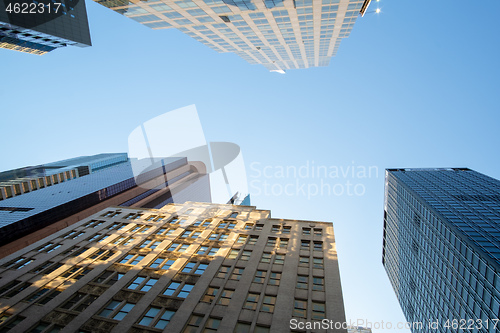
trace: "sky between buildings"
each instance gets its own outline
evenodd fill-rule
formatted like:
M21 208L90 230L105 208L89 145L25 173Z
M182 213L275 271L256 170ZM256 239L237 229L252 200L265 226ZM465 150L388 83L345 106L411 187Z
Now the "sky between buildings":
M269 72L262 66L249 64L234 54L220 54L175 30L152 30L91 1L86 1L93 44L90 48L67 47L41 57L0 49L0 102L2 142L0 146L0 170L44 163L81 155L127 151L127 137L134 128L153 117L195 103L208 141L231 141L241 146L246 164L252 204L271 211L274 217L334 222L347 319L396 324L405 321L381 262L384 186L384 169L398 167L467 167L500 179L499 134L500 68L497 61L500 52L499 21L500 2L491 0L476 4L464 1L382 1L372 3L369 12L381 7L381 14L371 13L358 19L349 38L343 40L329 67L289 71L284 75ZM312 176L312 170L318 168L329 173ZM294 178L293 169L303 173Z

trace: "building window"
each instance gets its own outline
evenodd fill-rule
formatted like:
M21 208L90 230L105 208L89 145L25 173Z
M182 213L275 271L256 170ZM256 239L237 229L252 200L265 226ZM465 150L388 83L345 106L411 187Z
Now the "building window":
M296 288L301 289L308 289L308 276L297 275L297 281Z
M171 259L161 258L157 258L148 266L152 268L168 270L175 262L175 260Z
M222 265L224 266L220 266L219 270L216 276L218 278L225 279L227 276L231 268L230 266L226 266Z
M2 332L8 332L16 326L22 321L26 318L24 317L19 316L15 316L11 318L7 317L8 318L1 318L4 319L4 322L0 322L0 324L3 324L2 328L1 326ZM3 323L6 322L6 324Z
M264 283L267 272L262 270L257 270L253 282L262 284L263 283Z
M314 242L314 251L323 251L323 243L321 242Z
M272 230L270 231L275 232L279 232L280 230L280 225L273 225L272 228Z
M252 223L246 223L244 229L245 230L252 230L254 226L254 224Z
M28 282L25 282L19 285L20 281L16 280L15 280L5 286L1 289L0 290L0 294L3 297L9 298L14 296L26 289L32 284Z
M289 240L285 238L280 238L279 247L280 248L287 248L288 246L288 244Z
M313 268L316 269L324 269L324 260L321 258L313 258Z
M271 261L272 254L268 252L264 252L261 258L260 262L263 263L270 263Z
M215 298L218 292L219 288L217 287L208 287L207 290L201 300L203 302L211 303Z
M94 259L102 260L103 261L107 260L116 253L114 251L106 250L99 250L90 255L89 258Z
M62 274L61 273L61 277L68 278L70 278L78 280L91 271L91 269L83 268L82 268L78 266L74 266Z
M322 236L322 229L318 229L316 227L314 230L314 235L317 236Z
M263 226L265 225L261 224L256 224L254 230L257 231L261 231L263 230Z
M58 244L48 243L41 247L36 251L40 252L44 252L49 253L61 247L62 246Z
M21 257L21 258L16 259L9 262L3 265L2 266L2 267L12 269L19 269L24 267L33 261L32 259L26 258Z
M228 255L227 258L230 259L236 259L238 257L239 251L240 250L231 249L231 250Z
M234 280L240 281L242 275L244 271L244 268L241 268L235 267L229 279Z
M295 299L293 312L291 316L303 318L307 318L307 301Z
M260 236L255 236L251 235L249 239L247 245L255 245L259 237Z
M127 288L132 290L136 290L145 291L145 292L149 291L152 287L158 280L158 279L147 277L143 277L139 276L131 282Z
M306 251L310 250L310 241L304 240L303 241L302 239L301 244L300 250L308 250Z
M312 305L312 310L311 319L314 320L321 320L326 318L325 305L324 303L314 302L313 300Z
M224 234L219 232L215 232L211 234L208 239L210 240L214 240L225 241L228 237L229 236L228 234Z
M125 274L111 271L104 271L103 273L93 280L93 282L109 285L112 285L122 278Z
M202 331L205 333L213 332L217 332L217 330L220 324L221 320L222 319L218 319L210 317L207 321L205 325L205 329Z
M160 308L151 306L139 321L138 324L144 326L155 327L153 328L163 329L167 326L175 312L170 310L163 310Z
M164 292L163 295L170 296L174 296L180 298L186 298L194 287L194 284L185 283L183 286L182 283L178 282L171 282L167 288Z
M184 233L179 237L182 238L191 238L195 239L198 238L201 233L200 231L193 231L187 230L189 231L184 231Z
M149 246L150 250L151 248L152 250L157 248L162 242L160 241L155 241Z
M47 262L35 268L30 271L32 273L36 273L36 274L40 273L46 275L47 275L53 272L57 269L63 265L59 263Z
M201 263L195 262L188 262L181 271L182 273L186 273L202 275L208 266L208 264Z
M154 233L158 235L163 235L167 230L170 231L172 231L172 233L176 230L174 229L160 228Z
M135 304L126 302L122 302L114 300L113 300L104 307L98 315L104 317L113 319L118 320L122 320L133 308Z
M143 255L139 255L127 254L123 259L118 262L122 264L136 265L146 257Z
M249 236L245 235L239 235L239 236L236 241L237 244L245 244L247 240L247 237Z
M129 231L133 233L137 232L143 228L143 226L141 225L136 225L136 227L135 227L131 230Z
M219 304L227 306L229 303L234 292L234 290L224 289L221 293L221 295L217 302L217 304Z
M249 293L243 306L243 308L252 310L256 310L260 295L256 293Z
M302 234L305 235L310 235L311 233L311 228L307 228L303 227L302 230Z
M274 308L276 301L276 296L265 295L262 302L261 311L266 312L272 313L274 312Z
M59 290L53 290L52 288L52 290L46 293L43 294L45 295L41 297L36 300L35 303L38 304L43 305L48 303L49 302L61 293L61 291Z
M251 329L251 324L248 323L238 322L235 328L234 332L237 333L249 333L251 332L250 327Z
M103 215L101 216L105 217L109 217L111 218L116 216L120 214L121 213L113 211L109 211Z
M273 272L271 272L270 277L268 282L268 286L269 285L279 286L281 277L281 273Z
M232 218L236 218L238 216L238 212L235 212L231 213L232 214L228 217Z
M248 250L244 250L241 255L239 259L241 260L248 261L250 258L252 251Z
M284 226L282 230L282 233L285 234L289 234L291 229L291 226Z
M309 267L309 263L310 261L309 257L305 257L301 256L299 259L299 266L304 267Z
M123 237L119 237L111 242L113 243L111 244L120 245L124 245L124 246L128 245L135 240L133 239L135 238L127 237L129 238Z
M222 221L222 223L221 221L217 227L218 228L234 229L237 223L236 222Z
M43 288L41 289L40 289L36 292L26 298L25 299L26 302L31 302L39 298L52 289L47 288Z
M183 332L196 332L198 328L199 328L204 317L199 315L191 315L186 327Z
M56 250L62 246L58 244L53 246L49 249L48 248L46 252L49 253L55 250Z
M313 287L312 289L316 291L324 291L324 279L321 277L313 277Z
M276 244L276 238L274 237L269 237L267 241L266 246L269 246L274 247Z
M95 240L98 242L102 242L111 236L107 235L103 235Z
M275 254L274 264L279 264L283 265L284 264L285 256L286 255L277 254L276 256Z
M84 234L84 232L83 232L72 231L62 236L65 239L74 239Z
M218 247L212 247L204 246L200 246L196 254L202 255L206 255L213 256L217 253L220 248Z
M182 298L186 298L194 287L194 284L191 284L185 283L183 287L182 287L177 295L177 297Z
M71 310L79 312L81 312L87 308L94 301L99 297L97 296L89 295L81 293L77 293L74 295L66 302L61 306L62 309Z
M167 250L168 251L174 251L181 252L185 252L189 246L189 244L174 243L173 242Z

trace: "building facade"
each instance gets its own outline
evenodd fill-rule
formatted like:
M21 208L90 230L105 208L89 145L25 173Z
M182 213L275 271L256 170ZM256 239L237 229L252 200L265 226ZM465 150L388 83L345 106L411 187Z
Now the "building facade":
M205 172L204 166L196 162L188 162L186 158L176 158L164 159L162 164L147 169L139 175L134 175L130 161L126 154L100 154L98 155L80 157L68 160L3 172L0 176L3 181L0 185L0 190L4 199L0 201L0 257L7 255L87 217L109 206L145 207L156 208L172 202L174 193L176 202L195 201L211 202L208 176Z
M498 321L500 311L500 181L466 168L447 169L387 169L386 175L383 252L383 263L407 320L413 324L412 332L500 332Z
M91 40L85 4L84 0L61 0L57 1L41 0L5 0L0 3L0 48L4 48L34 54L42 55L55 49L69 45L84 47L91 45Z
M0 321L0 332L215 332L290 332L290 320L307 321L319 321L325 318L340 323L345 323L344 310L332 223L276 219L270 218L270 212L253 207L189 202L182 205L170 204L160 209L137 209L122 207L110 207L0 261ZM331 332L347 332L342 329Z
M289 69L305 68L328 65L331 57L335 55L342 39L348 37L358 16L366 11L370 0L184 0L180 1L170 0L139 1L119 0L94 0L98 3L153 29L162 29L175 28L219 52L233 52L251 64L261 64L271 71L283 72Z

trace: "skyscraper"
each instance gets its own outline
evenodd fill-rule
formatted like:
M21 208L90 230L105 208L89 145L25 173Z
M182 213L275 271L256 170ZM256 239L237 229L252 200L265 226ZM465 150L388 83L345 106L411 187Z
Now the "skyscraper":
M58 332L64 330L68 332L199 332L290 332L290 320L316 322L326 318L334 322L345 323L345 317L332 223L277 219L270 217L270 212L246 206L188 202L182 205L169 204L159 209L142 209L122 207L107 208L0 261L0 332ZM345 328L331 331L345 333Z
M8 171L0 173L0 195L3 199L0 203L0 258L26 246L99 211L111 205L157 208L172 202L175 193L175 201L180 203L190 200L211 202L209 181L203 165L198 162L188 162L186 158L179 157L164 159L157 165L149 166L140 174L135 176L126 153L118 153L79 157L47 164Z
M408 322L423 323L413 327L412 332L500 332L498 320L500 313L500 181L491 178L466 168L446 169L387 169L386 176L383 251L382 261Z
M94 0L98 3L147 26L154 29L176 28L218 52L233 52L252 64L263 64L268 70L281 72L290 69L315 67L328 65L331 57L335 55L342 39L348 37L359 14L366 11L370 0L185 0L178 1L172 0L135 1L121 0Z
M0 47L28 53L42 55L57 48L72 45L83 47L91 45L90 34L84 0L12 0L5 0L0 2Z

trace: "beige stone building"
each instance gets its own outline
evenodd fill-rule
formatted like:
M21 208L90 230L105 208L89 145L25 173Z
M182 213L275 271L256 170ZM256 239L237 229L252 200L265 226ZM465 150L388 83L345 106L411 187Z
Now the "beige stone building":
M7 257L0 261L0 332L250 332L290 332L290 321L318 322L324 319L340 323L345 322L344 310L333 228L333 223L277 219L270 218L270 211L258 210L254 207L189 202L182 205L171 204L159 209L148 209L113 207L101 211ZM331 329L332 333L347 331Z

